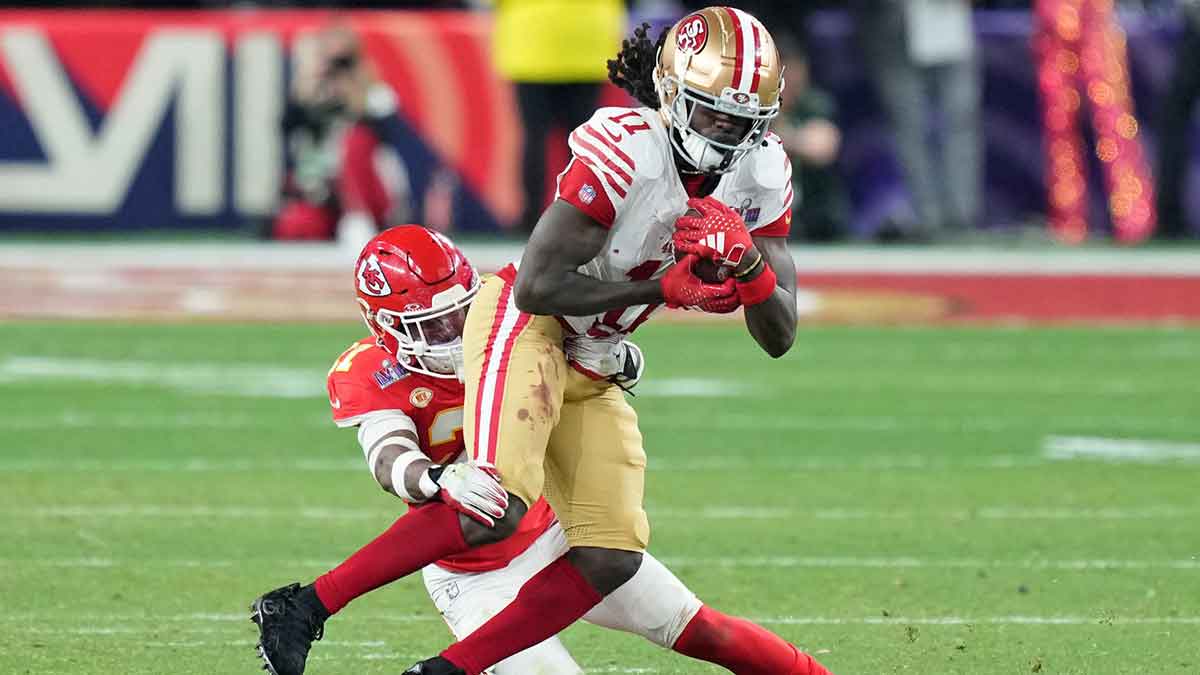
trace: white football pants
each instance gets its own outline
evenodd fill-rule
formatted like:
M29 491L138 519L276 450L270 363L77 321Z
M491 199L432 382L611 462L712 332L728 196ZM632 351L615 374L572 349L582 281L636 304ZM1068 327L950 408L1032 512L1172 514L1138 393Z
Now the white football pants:
M561 527L557 522L505 568L481 573L454 572L432 565L423 568L423 576L429 595L457 639L462 639L484 624L512 601L526 581L567 551L568 543ZM670 648L701 607L701 602L674 574L647 552L637 573L584 616L584 620L599 626L640 635L660 646ZM556 635L497 664L488 671L496 675L576 675L583 672Z

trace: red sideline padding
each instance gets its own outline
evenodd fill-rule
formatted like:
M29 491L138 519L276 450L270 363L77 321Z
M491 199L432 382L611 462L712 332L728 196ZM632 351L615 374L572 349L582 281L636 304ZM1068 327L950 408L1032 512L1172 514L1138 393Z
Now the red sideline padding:
M800 288L820 295L822 291L857 292L933 297L945 300L944 320L986 320L1019 319L1034 321L1085 321L1200 320L1200 276L994 274L990 275L938 274L826 274L798 274Z

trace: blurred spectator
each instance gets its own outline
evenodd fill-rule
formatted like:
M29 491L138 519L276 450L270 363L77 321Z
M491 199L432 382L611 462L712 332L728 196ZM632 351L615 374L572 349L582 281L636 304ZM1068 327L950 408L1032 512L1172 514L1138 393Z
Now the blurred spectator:
M274 237L282 239L324 239L335 237L354 250L381 229L406 221L410 208L407 172L396 151L380 140L376 127L397 115L395 92L375 78L374 69L363 53L357 35L343 22L327 26L299 46L290 97L282 120L291 169L285 188L284 203L274 222Z
M844 0L805 0L801 1L791 0L787 1L775 0L720 0L684 0L683 5L687 11L694 11L709 6L722 4L735 7L747 12L759 19L773 35L786 31L798 31L804 24L806 17L814 11L820 9L839 9L844 7Z
M546 204L548 193L545 159L547 133L552 127L565 134L586 120L594 112L602 83L607 81L606 63L619 49L625 26L625 6L621 0L495 0L494 59L498 72L514 82L521 120L524 128L523 169L524 209L517 226L532 228Z
M1091 139L1103 180L1102 190L1115 237L1125 243L1137 243L1151 234L1155 224L1154 184L1140 141L1140 125L1134 110L1125 35L1117 19L1111 0L1036 0L1034 14L1033 52L1043 120L1043 143L1049 222L1053 235L1062 242L1078 243L1089 237L1090 208L1087 147ZM1085 131L1081 123L1085 118L1091 127Z
M781 53L785 79L782 113L773 125L793 163L793 191L795 196L793 233L811 241L833 241L844 237L848 226L848 203L841 177L835 166L841 147L841 132L835 124L836 104L831 94L811 85L806 57L800 44L783 33L776 41Z
M863 49L879 94L893 124L897 153L915 210L916 223L899 216L896 222L905 235L921 239L961 232L974 225L979 215L982 169L982 151L980 109L981 81L969 0L857 0L856 7ZM930 140L928 112L936 113L941 129L941 153Z
M1200 95L1200 36L1200 0L1186 0L1182 3L1184 33L1176 52L1174 76L1163 102L1160 121L1158 199L1158 235L1168 238L1178 238L1188 236L1189 228L1183 202L1184 189L1191 157L1189 135L1195 104Z

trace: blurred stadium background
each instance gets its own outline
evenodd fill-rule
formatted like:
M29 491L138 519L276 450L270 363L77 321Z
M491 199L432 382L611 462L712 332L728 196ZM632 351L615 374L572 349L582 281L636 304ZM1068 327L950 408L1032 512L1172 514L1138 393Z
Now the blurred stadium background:
M1192 112L1200 90L1200 2L857 0L850 2L732 2L760 16L787 50L790 103L778 125L798 170L793 250L800 276L802 329L792 353L776 363L758 353L738 322L676 312L640 331L650 367L637 406L651 459L648 496L657 552L706 600L766 623L841 673L1200 673L1200 329L1200 138ZM565 131L596 104L632 104L604 79L603 59L636 24L664 27L701 3L667 0L379 2L349 3L105 2L0 8L0 444L0 673L236 673L256 668L243 606L263 589L318 573L391 521L397 506L366 481L353 442L330 425L322 380L329 363L359 334L349 266L365 236L386 225L415 221L448 233L488 272L515 258L566 157ZM419 584L408 580L363 601L332 622L311 670L323 673L397 672L447 637ZM633 639L575 626L566 641L590 672L708 673ZM702 368L684 356L711 353Z

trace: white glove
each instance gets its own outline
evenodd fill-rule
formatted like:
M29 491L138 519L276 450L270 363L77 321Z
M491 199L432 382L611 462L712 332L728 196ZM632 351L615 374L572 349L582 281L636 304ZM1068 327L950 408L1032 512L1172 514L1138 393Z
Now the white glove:
M609 381L628 391L635 386L644 372L644 357L641 350L631 341L623 340L619 334L603 338L596 338L588 336L569 336L564 341L564 348L568 362L576 368L594 379Z
M622 344L625 348L623 369L608 379L627 392L637 385L643 374L645 365L644 356L640 348L634 343L630 341L623 341Z
M489 527L494 527L495 519L504 517L508 504L508 493L500 486L498 474L491 467L482 467L468 463L456 463L445 466L432 466L421 479L421 490L431 497L435 495L455 510Z

